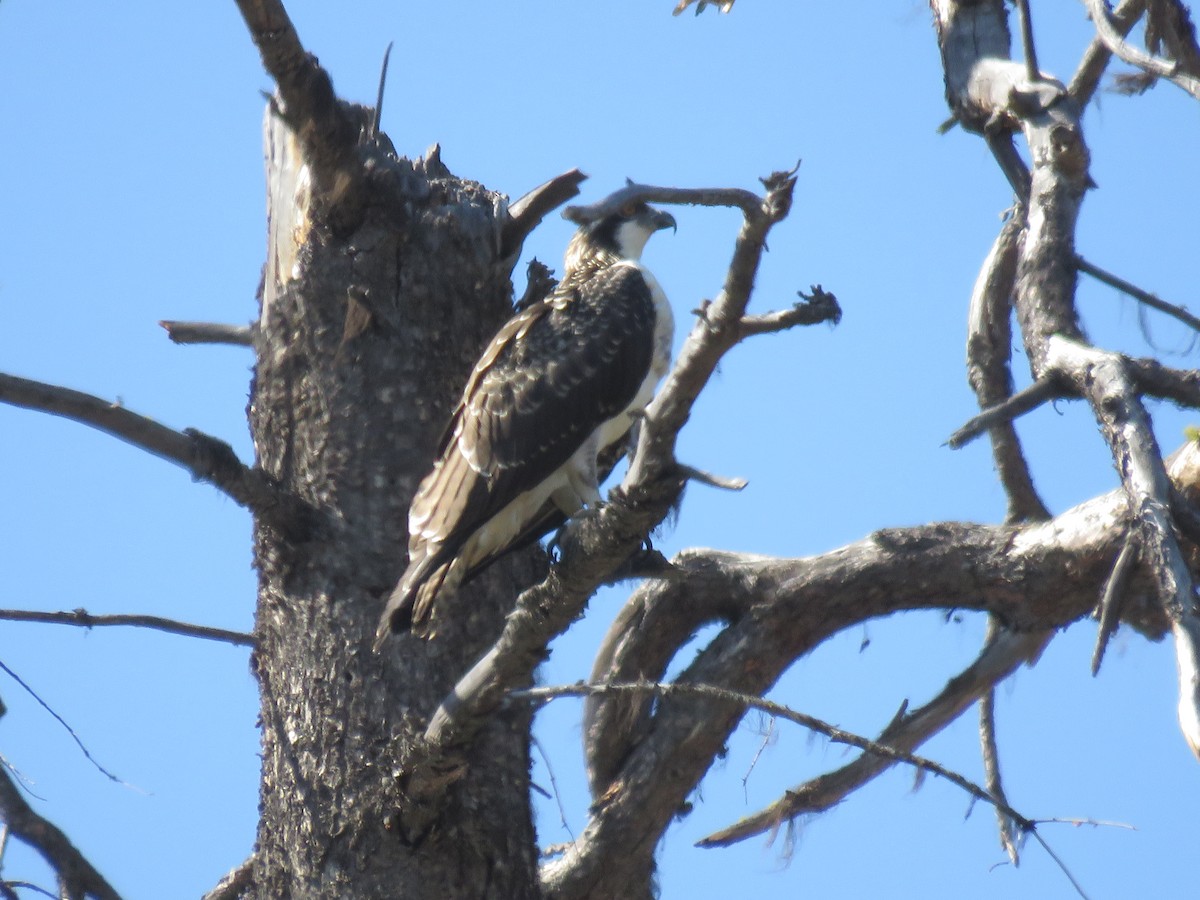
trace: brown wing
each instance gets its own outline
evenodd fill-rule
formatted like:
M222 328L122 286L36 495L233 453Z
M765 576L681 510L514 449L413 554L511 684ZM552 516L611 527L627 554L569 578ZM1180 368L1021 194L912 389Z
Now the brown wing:
M441 444L433 471L422 481L410 509L410 563L407 571L390 599L381 626L399 630L411 622L413 598L423 582L457 554L469 537L519 494L533 487L562 466L599 425L626 409L646 377L652 361L655 314L650 289L636 267L622 265L604 269L569 292L560 293L512 318L491 342L472 373Z

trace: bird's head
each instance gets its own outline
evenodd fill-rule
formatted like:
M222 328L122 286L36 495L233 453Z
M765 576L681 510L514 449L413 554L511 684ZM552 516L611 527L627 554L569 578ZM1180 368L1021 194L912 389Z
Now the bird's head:
M670 214L654 208L643 202L638 201L626 204L616 211L581 228L572 243L581 243L580 251L603 251L613 254L622 259L638 260L650 236L656 231L668 228L676 229L676 222Z

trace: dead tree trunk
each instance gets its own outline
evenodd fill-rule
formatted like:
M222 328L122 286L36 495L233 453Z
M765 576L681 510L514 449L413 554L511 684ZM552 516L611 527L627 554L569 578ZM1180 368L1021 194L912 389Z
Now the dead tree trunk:
M433 152L413 165L390 158L386 164L398 190L365 199L316 168L287 121L292 111L286 106L266 119L269 236L250 415L259 466L313 510L307 521L282 528L258 522L254 549L260 578L254 666L262 692L263 774L257 848L249 877L254 897L537 897L534 829L528 799L529 712L494 717L464 759L466 775L448 770L443 814L419 828L391 813L405 795L398 780L430 714L466 668L494 641L513 598L535 574L530 555L511 557L458 596L459 613L444 624L445 638L431 644L406 635L379 656L370 647L382 600L404 565L407 506L459 386L482 344L511 309L511 283L500 257L501 197L450 175ZM357 118L365 136L368 110L342 108ZM386 156L364 140L357 149Z

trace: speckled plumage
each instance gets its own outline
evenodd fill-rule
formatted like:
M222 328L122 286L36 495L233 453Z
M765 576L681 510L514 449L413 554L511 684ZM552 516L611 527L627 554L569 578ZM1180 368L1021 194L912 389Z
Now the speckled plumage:
M416 634L432 635L431 612L436 597L452 592L463 580L524 539L556 510L567 517L599 499L596 456L626 435L636 413L648 403L667 366L673 329L670 309L655 279L637 260L651 232L675 223L670 216L640 204L579 230L568 247L563 280L547 299L518 313L504 325L477 361L439 446L434 467L419 486L409 512L409 564L388 602L379 627L377 647L389 632L411 627Z

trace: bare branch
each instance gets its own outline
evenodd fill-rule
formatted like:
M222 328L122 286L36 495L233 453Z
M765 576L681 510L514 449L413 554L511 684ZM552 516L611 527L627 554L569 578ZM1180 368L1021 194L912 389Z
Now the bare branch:
M226 442L191 429L178 432L114 403L78 391L0 373L0 402L57 415L91 426L185 469L196 480L210 483L269 523L289 534L299 536L308 534L316 523L314 511L295 497L286 494L261 470L245 466Z
M508 207L508 218L502 229L500 256L504 260L512 257L514 265L525 239L541 222L548 213L579 193L579 185L588 177L578 169L573 169L551 179L527 193Z
M1029 4L1029 0L1016 0L1016 5L1021 28L1022 44L1027 77L1031 82L1040 80L1042 76L1038 64Z
M803 301L794 305L790 309L758 315L746 315L741 318L739 325L740 338L762 334L779 332L800 325L810 325L825 322L836 324L840 321L841 311L834 295L823 290L820 285L814 285L811 289L812 293L808 295L798 292Z
M642 201L669 204L740 208L748 219L760 218L764 213L764 200L752 192L742 189L720 188L705 189L660 187L639 184L630 182L626 187L614 192L599 202L584 206L569 206L563 213L563 217L576 224L581 225L596 221L618 210L630 202Z
M255 338L253 324L241 326L219 323L162 320L158 324L166 330L170 340L178 344L226 344L253 347Z
M1129 295L1145 305L1171 316L1194 330L1200 331L1200 319L1187 311L1186 307L1169 303L1121 278L1089 262L1077 254L1076 260L1079 270Z
M1055 377L1044 377L1004 401L972 418L952 434L946 444L952 449L959 449L992 427L1012 420L1033 410L1047 402L1071 396Z
M264 67L276 83L281 104L278 111L304 145L306 160L313 165L314 173L323 190L333 190L339 171L347 178L358 173L356 150L361 124L353 120L336 96L330 78L314 57L304 49L281 0L236 0L252 38L260 53Z
M184 636L224 642L237 646L254 646L256 640L252 634L183 622L151 615L127 614L93 615L81 608L70 611L42 611L11 609L0 609L0 620L49 624L73 625L86 628L114 626L126 626L146 628Z
M1196 641L1200 638L1200 611L1196 604L1193 580L1173 529L1170 512L1171 487L1149 418L1137 394L1137 386L1128 366L1121 355L1100 351L1063 336L1052 335L1048 342L1047 366L1070 379L1088 399L1110 447L1126 494L1143 561L1148 565L1157 585L1158 597L1172 623L1180 675L1179 718L1185 737L1193 750L1200 746L1200 680L1195 663L1200 656Z
M60 829L31 808L7 772L0 769L0 818L4 821L9 833L37 851L58 876L61 896L65 900L84 900L89 897L99 900L119 900L119 894L70 841Z
M1183 407L1200 407L1200 370L1179 370L1168 367L1151 358L1124 358L1125 365L1143 394L1162 399L1169 400Z
M1011 368L1011 299L1014 288L1020 236L1024 226L1024 206L1020 204L1006 221L982 266L972 292L968 314L967 375L981 409L986 410L1011 398L1013 391ZM1007 522L1043 520L1050 517L1050 513L1037 492L1015 428L1011 421L1002 421L989 428L994 463L1008 500Z
M820 719L761 697L730 690L711 684L638 681L625 683L584 684L546 686L510 691L509 698L541 704L561 697L582 697L624 693L643 694L660 699L693 695L739 705L745 709L755 709L775 718L783 719L828 737L832 742L852 746L892 763L900 762L947 780L964 790L974 798L990 804L1012 819L1024 830L1035 830L1035 823L1014 810L1000 798L994 797L976 783L934 761L838 728ZM706 841L701 841L699 846L707 846Z
M1004 632L986 646L973 664L949 681L941 693L922 708L899 715L874 742L901 752L908 752L945 727L981 696L1010 674L1021 664L1036 659L1051 636L1046 633L1026 633ZM863 755L846 766L790 790L775 804L701 840L697 845L705 847L725 846L774 829L781 823L803 813L825 811L898 760L881 754ZM1030 823L1005 804L1001 805L984 792L988 801L1028 832Z
M659 659L669 659L688 636L659 640L658 629L674 609L686 625L689 605L730 623L677 679L681 682L715 684L743 693L763 694L790 664L832 634L862 621L908 608L985 608L1008 626L997 642L926 707L898 718L878 741L904 749L940 729L1023 660L1035 658L1048 634L1090 612L1119 546L1129 504L1119 489L1073 509L1048 522L1014 526L975 526L958 523L878 532L866 540L811 559L784 560L696 550L673 561L681 578L642 585L605 641L606 659L597 663L592 681L661 677L653 671ZM650 720L646 710L608 716L611 698L598 697L599 714L588 713L589 767L597 791L590 820L573 849L543 867L543 886L553 900L614 895L628 879L650 871L653 851L639 835L661 833L719 752L742 714L738 706L702 699L661 701ZM800 799L834 803L877 773L878 761L870 756L805 788ZM1169 627L1149 578L1138 572L1124 613L1126 620L1159 635ZM1171 471L1181 492L1200 482L1200 449L1188 443ZM596 731L621 729L632 720L630 738L609 741L611 754L596 760L590 744ZM778 808L760 819L761 831L782 819Z
M701 470L691 466L681 464L679 468L680 474L686 479L719 489L737 492L743 490L748 484L748 480L738 477L730 477L722 476Z
M1001 776L998 745L996 735L995 710L995 686L981 693L978 701L979 711L979 728L982 760L984 765L986 789L990 795L1007 804L1008 803ZM997 806L996 813L1000 842L1013 865L1019 865L1020 824ZM1003 625L993 617L989 617L985 646L993 642L1003 629Z
M554 799L556 803L560 817L560 825L574 841L574 835L567 820L566 814L556 777L548 754L537 737L533 735L532 740L533 745L541 757L549 777Z
M1184 70L1178 60L1167 60L1145 52L1126 42L1111 18L1105 0L1084 0L1100 39L1111 52L1124 61L1143 70L1152 75L1170 80L1195 98L1200 99L1200 78Z
M1098 35L1085 52L1068 88L1068 92L1081 109L1087 106L1094 94L1113 53ZM1112 13L1112 26L1121 37L1127 36L1145 10L1145 0L1123 0Z
M1146 46L1155 52L1164 47L1169 58L1177 63L1182 71L1194 76L1200 76L1200 46L1197 42L1195 27L1191 20L1189 6L1180 0L1151 0L1147 7L1146 30Z
M0 669L7 674L23 689L53 718L66 730L89 762L100 772L112 781L126 787L134 787L106 768L96 760L73 728L25 681L4 663L0 661Z

